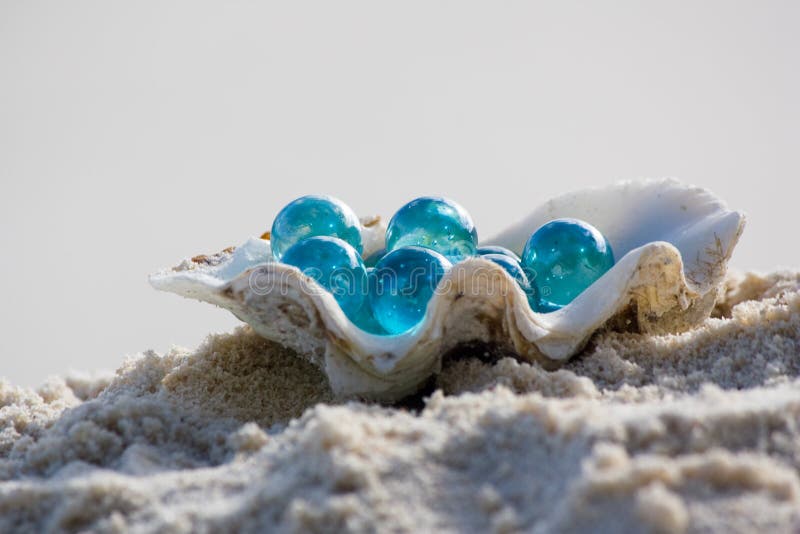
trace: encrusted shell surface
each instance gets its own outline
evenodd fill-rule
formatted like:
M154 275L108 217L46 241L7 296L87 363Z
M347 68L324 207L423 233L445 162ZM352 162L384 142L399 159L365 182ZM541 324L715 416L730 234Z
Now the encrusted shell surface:
M282 343L324 369L334 391L340 395L391 401L416 392L440 367L442 354L462 343L479 342L496 345L515 354L522 360L537 360L552 368L580 351L592 333L603 326L647 333L680 332L702 323L711 312L730 257L744 226L744 215L729 208L708 191L669 180L618 183L608 187L578 191L550 200L501 234L485 241L520 252L531 233L551 218L572 217L583 219L600 229L609 240L618 259L614 267L567 306L556 312L541 315L532 311L523 292L502 268L482 258L471 258L456 264L440 283L439 290L429 304L425 320L411 332L395 336L374 336L359 329L346 318L332 296L294 267L272 261L268 240L252 238L241 246L212 256L199 256L149 277L153 287L225 307L262 336ZM382 248L385 225L378 217L362 219L365 255Z

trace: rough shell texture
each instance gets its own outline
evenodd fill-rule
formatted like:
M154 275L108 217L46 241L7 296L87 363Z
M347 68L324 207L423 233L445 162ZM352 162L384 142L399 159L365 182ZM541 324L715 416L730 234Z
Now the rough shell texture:
M553 368L581 350L593 332L603 327L651 333L680 332L702 323L711 313L726 272L727 264L744 226L743 214L730 210L708 191L669 180L624 183L567 194L547 202L514 226L488 242L520 252L531 232L552 218L575 217L591 222L607 236L617 255L617 264L569 305L551 314L533 313L523 292L503 269L489 261L475 257L459 263L444 277L421 325L409 333L389 337L371 335L357 328L344 316L333 297L293 267L272 261L268 241L252 238L240 247L211 256L199 256L150 277L153 287L225 307L261 335L284 344L324 370L336 394L391 401L415 392L441 367L441 356L462 343L481 342L515 354L522 360L536 360ZM362 220L366 255L382 247L385 227L377 217Z

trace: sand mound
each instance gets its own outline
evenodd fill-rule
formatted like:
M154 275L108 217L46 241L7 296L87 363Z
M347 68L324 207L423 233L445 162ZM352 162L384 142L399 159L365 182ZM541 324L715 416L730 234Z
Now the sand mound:
M130 361L112 377L53 379L35 392L0 382L0 531L150 531L191 532L263 531L266 526L285 531L475 531L707 532L795 531L800 527L800 274L733 276L714 316L702 328L687 334L655 337L608 332L595 335L585 352L555 373L474 346L449 355L428 399L411 399L401 407L383 407L358 403L337 404L319 371L288 351L253 334L247 327L210 339L196 351L177 350L161 356L149 351Z

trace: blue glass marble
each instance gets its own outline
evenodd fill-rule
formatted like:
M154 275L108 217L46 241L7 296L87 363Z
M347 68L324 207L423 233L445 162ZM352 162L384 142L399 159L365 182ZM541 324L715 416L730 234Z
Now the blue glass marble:
M411 201L398 210L389 222L386 234L386 248L390 251L409 246L418 246L434 250L454 263L474 254L477 246L477 232L471 217L464 208L450 200L438 197L422 197Z
M504 254L485 254L482 257L495 263L500 266L516 281L523 291L529 292L531 287L528 278L519 262L518 262L511 257Z
M522 257L522 264L529 278L536 296L532 303L535 311L544 312L554 311L568 304L614 265L614 256L608 240L594 227L583 221L575 219L556 219L545 224L532 235L525 246Z
M424 318L427 306L440 280L451 266L450 262L442 255L430 249L413 246L396 249L384 256L375 268L376 282L375 290L369 293L369 297L375 319L390 334L402 333L414 327Z
M386 255L387 251L385 248L383 248L364 258L364 263L367 268L374 267L383 256Z
M360 310L351 319L354 324L361 329L369 333L379 335L387 335L386 331L378 322L374 315L370 299L368 295L376 292L377 280L377 276L374 268L367 267L366 271L368 279L368 293Z
M507 256L513 258L517 263L521 262L521 258L517 254L510 250L506 248L501 246L491 245L481 246L476 249L476 255L485 256L491 254L499 254Z
M311 195L298 198L285 206L276 217L271 228L270 241L272 252L276 260L281 261L284 254L293 245L306 238L317 236L337 237L348 243L360 254L362 250L361 225L357 216L346 204L332 197Z
M344 313L351 319L355 317L364 305L366 298L368 280L366 270L360 256L353 247L341 239L325 236L315 236L298 242L286 251L283 257L283 263L294 266L313 279L332 294Z

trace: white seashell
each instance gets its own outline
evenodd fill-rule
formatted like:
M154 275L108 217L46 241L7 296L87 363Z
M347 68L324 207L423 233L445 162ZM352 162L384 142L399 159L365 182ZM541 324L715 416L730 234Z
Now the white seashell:
M476 341L497 345L518 355L521 360L538 360L551 368L580 351L594 331L605 326L649 333L679 332L700 324L709 316L726 272L727 264L744 226L744 215L729 209L708 191L669 180L625 183L566 194L544 204L520 222L486 243L505 246L519 253L532 232L551 219L563 217L581 218L597 227L609 239L618 260L614 267L562 310L547 314L533 313L523 292L503 269L486 259L472 258L460 262L444 277L428 307L425 320L411 332L395 336L374 336L359 329L346 318L332 296L294 267L272 261L268 240L252 238L239 247L210 257L202 256L150 276L150 283L156 288L225 307L261 335L288 346L324 369L336 394L392 401L416 392L440 368L442 355L459 344ZM377 218L362 219L365 255L383 247L384 224Z

